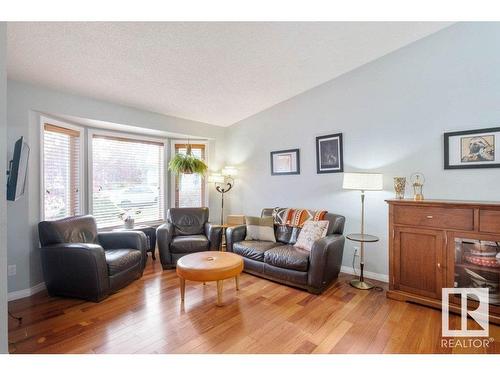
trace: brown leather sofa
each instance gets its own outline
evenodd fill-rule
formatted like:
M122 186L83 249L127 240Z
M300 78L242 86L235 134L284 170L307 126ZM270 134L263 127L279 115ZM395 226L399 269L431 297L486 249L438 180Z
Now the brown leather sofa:
M208 222L209 218L209 209L205 207L200 208L172 208L167 211L167 222L157 228L157 240L161 262L163 269L175 268L178 259L185 255L197 252L213 250L219 250L220 246L222 230L221 226L213 225Z
M88 216L76 216L54 221L44 221L38 224L40 244L41 260L45 283L49 294L61 296L80 298L97 302L142 276L147 257L146 250L146 237L144 233L136 231L106 232L98 233L95 218Z
M299 288L305 289L312 293L319 294L324 291L339 274L341 266L345 239L342 235L345 221L345 216L327 213L325 217L330 223L328 229L327 236L315 242L310 252L293 246L301 229L287 226L275 226L276 243L267 241L245 241L246 231L246 226L231 227L227 229L227 250L240 255L244 258L244 271L265 278ZM272 216L273 209L263 209L261 216Z

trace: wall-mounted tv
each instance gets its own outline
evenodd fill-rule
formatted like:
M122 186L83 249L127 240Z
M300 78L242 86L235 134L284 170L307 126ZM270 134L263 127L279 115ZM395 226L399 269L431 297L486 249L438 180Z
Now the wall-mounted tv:
M7 184L7 200L14 201L24 194L27 175L29 154L30 148L24 141L22 137L16 141L14 149L13 159L10 161L9 166Z

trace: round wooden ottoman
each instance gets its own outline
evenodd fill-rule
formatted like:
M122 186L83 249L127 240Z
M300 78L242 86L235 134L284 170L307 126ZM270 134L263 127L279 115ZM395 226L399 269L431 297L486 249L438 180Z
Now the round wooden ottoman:
M182 257L177 262L176 272L180 279L181 301L184 301L185 289L185 280L197 281L202 282L213 281L217 281L217 305L222 307L222 302L223 280L234 277L236 284L236 290L239 290L239 276L243 269L243 261L242 257L236 254L228 252L211 251L190 254Z

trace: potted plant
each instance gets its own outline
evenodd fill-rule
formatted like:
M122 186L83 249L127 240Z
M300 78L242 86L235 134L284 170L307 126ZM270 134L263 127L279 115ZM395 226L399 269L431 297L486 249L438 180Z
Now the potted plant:
M192 154L191 147L188 143L186 154L177 153L170 161L168 166L169 170L177 175L188 174L196 174L203 175L208 171L208 166L201 160Z

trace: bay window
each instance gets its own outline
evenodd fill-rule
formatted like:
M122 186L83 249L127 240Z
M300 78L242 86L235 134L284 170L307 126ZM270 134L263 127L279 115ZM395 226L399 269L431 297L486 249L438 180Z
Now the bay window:
M121 215L128 212L134 217L136 223L152 222L164 220L164 146L163 142L110 135L102 135L96 133L91 135L91 186L92 196L91 213L95 217L99 227L108 227L122 225Z
M180 176L174 176L173 207L202 207L207 205L205 180L204 177L197 174L183 174ZM196 157L206 162L207 162L206 151L206 144L190 144L192 154ZM187 150L187 144L174 141L173 144L173 150L175 153L186 154Z
M42 194L43 198L42 203L42 215L44 220L54 220L83 213L83 197L81 185L82 183L82 129L72 126L61 126L45 123L42 130L43 134L43 152L42 156L43 162Z
M42 117L41 126L41 143L42 173L41 178L42 220L54 220L76 215L89 214L94 215L99 229L123 226L122 217L126 214L133 216L136 224L146 223L153 224L164 221L166 204L165 200L166 194L165 184L166 178L166 142L159 138L151 138L116 132L85 128ZM171 175L172 207L198 207L207 206L207 191L204 177L196 174L185 174L181 176ZM199 141L191 145L191 152L197 157L207 162L207 143ZM187 152L187 145L185 141L172 141L172 155Z

